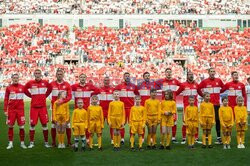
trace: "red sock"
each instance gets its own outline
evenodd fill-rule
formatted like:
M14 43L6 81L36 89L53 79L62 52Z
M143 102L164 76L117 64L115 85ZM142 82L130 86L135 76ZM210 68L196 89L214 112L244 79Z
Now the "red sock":
M183 125L182 128L182 138L185 139L186 139L186 126Z
M195 139L198 139L199 133L199 128L197 128L197 133L195 135Z
M66 133L67 137L68 145L71 145L71 128L66 128Z
M114 129L110 128L110 137L112 141L113 139L113 130Z
M125 134L125 129L123 128L121 129L120 130L121 138L125 139L124 138Z
M86 139L90 139L89 138L90 135L87 128L86 133Z
M47 142L48 142L48 130L43 130L44 141Z
M30 130L29 132L30 138L30 142L34 142L34 140L35 130Z
M14 133L13 128L9 128L8 131L8 135L9 141L13 141L13 135Z
M177 126L175 124L172 128L172 137L176 137Z
M52 145L56 145L56 128L51 128L52 144Z
M19 129L19 135L21 143L23 140L24 142L25 133L24 129Z

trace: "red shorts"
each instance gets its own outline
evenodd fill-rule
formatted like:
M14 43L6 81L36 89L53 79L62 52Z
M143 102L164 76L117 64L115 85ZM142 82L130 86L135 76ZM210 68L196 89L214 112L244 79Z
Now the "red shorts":
M108 115L108 110L103 110L103 115L104 119L107 119Z
M30 125L36 125L38 121L38 117L39 118L42 125L46 125L48 122L48 115L47 108L45 107L41 107L37 108L31 107L30 112Z
M125 118L125 123L128 122L129 122L130 113L130 109L125 109L125 114L126 120Z
M15 123L16 120L19 126L23 126L25 123L25 119L24 110L8 110L8 117L7 124L13 126Z

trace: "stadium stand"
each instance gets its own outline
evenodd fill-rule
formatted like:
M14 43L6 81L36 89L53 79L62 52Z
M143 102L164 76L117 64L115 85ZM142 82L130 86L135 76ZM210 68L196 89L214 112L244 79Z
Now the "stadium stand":
M66 72L65 79L72 83L76 82L78 74L84 72L96 84L101 84L101 78L108 74L113 80L112 83L117 84L125 71L129 71L133 77L140 79L143 72L150 71L152 78L157 79L164 77L164 71L167 67L171 67L174 72L173 76L181 81L185 80L185 72L187 69L193 71L198 82L207 76L205 71L210 67L216 67L217 74L225 81L230 80L230 72L234 70L238 71L240 79L245 83L250 74L249 66L250 62L249 56L250 48L249 42L250 28L245 28L242 32L238 29L224 29L214 28L210 30L206 30L191 26L185 27L176 22L175 28L171 29L168 24L150 23L141 25L136 28L132 28L128 26L121 29L116 29L110 28L100 25L100 27L90 27L86 29L75 28L72 32L67 26L49 25L40 26L39 24L35 23L11 25L0 29L0 87L2 88L8 85L11 79L11 74L18 72L21 76L20 82L23 83L32 78L34 69L41 68L46 79L51 80L55 78L55 72L58 67L64 68ZM189 59L189 63L185 63L184 67L178 62L174 61L174 58L185 58ZM68 56L78 58L78 62L66 61ZM62 57L64 61L60 64L56 63L57 57ZM66 63L69 65L62 65Z
M249 1L247 0L4 0L0 0L0 14L63 14L126 14L170 14L174 15L179 14L198 14L202 15L207 14L209 15L214 14L220 15L235 14L250 14Z

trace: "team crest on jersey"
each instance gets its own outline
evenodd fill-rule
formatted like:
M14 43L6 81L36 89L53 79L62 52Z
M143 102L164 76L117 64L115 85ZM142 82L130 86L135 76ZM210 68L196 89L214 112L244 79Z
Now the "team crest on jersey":
M112 90L109 90L110 93L112 93Z
M19 89L20 93L22 90L23 89Z
M65 89L65 86L63 86L63 89Z
M216 82L216 85L218 85L218 82Z
M239 89L242 87L238 86Z
M43 86L44 86L44 83L40 84Z

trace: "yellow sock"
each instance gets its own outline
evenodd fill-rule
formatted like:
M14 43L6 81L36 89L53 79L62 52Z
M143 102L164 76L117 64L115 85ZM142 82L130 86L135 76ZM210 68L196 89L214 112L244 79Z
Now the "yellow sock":
M142 136L139 136L139 148L143 147L142 146Z
M147 143L150 147L151 143L151 133L148 133L147 139Z
M100 136L98 136L98 148L101 148L102 146L102 137Z
M208 134L208 145L211 145L212 143L212 134L210 134L212 133Z
M162 133L161 136L161 145L164 146L165 144L165 134Z
M192 144L192 136L189 134L187 135L188 139L188 145L191 146Z
M244 144L245 142L245 132L243 132L245 131L241 132L241 143Z
M61 134L61 143L64 144L64 134Z
M61 137L59 133L57 133L58 141L59 144L61 144Z
M117 144L118 146L116 147L120 147L121 139L121 135L118 135L117 138Z
M89 147L92 148L93 148L93 137L91 136L89 136Z
M227 136L224 136L223 134L222 138L222 142L223 144L227 144Z
M171 135L172 134L168 133L166 135L166 146L170 146L171 139Z
M114 148L115 147L117 147L117 135L113 135Z
M191 145L194 145L195 141L195 135L191 135Z
M237 143L238 145L242 143L241 142L240 132L237 132Z
M153 145L157 144L156 143L156 134L154 132L152 135Z
M134 148L134 140L135 142L134 135L132 133L130 138L131 148Z
M165 140L166 134L163 134L162 132L161 137L161 145L164 146L165 146Z
M206 145L206 134L204 132L202 135L202 144L205 145Z
M227 141L229 145L231 141L231 136L227 136Z

